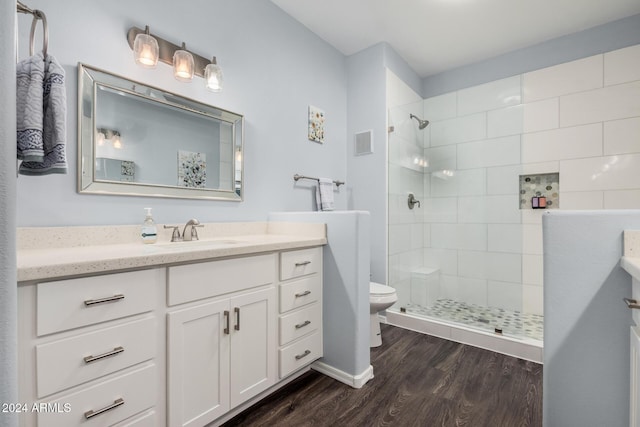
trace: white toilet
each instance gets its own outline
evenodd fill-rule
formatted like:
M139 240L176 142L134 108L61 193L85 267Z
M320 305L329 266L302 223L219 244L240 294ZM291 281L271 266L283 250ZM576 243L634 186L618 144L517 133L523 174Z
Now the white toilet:
M397 300L396 290L392 287L381 284L380 283L370 282L370 347L377 347L382 344L380 326L378 316L378 312L386 309L393 305Z

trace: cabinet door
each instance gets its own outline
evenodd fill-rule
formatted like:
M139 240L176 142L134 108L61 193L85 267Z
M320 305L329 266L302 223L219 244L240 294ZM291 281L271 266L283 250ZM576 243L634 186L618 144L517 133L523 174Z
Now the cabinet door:
M169 426L202 426L221 416L229 410L229 335L225 330L229 323L228 299L168 313L168 386Z
M276 382L277 374L277 347L276 336L277 304L276 288L246 293L230 299L232 320L231 335L231 389L231 407L235 406L265 390Z

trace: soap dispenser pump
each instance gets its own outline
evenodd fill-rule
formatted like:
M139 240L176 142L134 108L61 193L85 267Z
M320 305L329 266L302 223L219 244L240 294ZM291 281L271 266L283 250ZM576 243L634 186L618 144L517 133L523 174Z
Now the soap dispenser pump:
M141 233L142 242L146 244L151 244L157 242L157 228L153 219L151 212L152 208L144 208L146 211L146 216L144 222L142 226Z

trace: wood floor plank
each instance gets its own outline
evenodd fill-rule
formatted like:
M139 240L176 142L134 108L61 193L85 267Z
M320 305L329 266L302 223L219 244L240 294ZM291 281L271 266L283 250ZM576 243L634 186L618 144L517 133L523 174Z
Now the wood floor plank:
M375 377L361 389L354 389L314 371L309 372L227 422L223 426L257 426L370 427L374 426L427 427L542 427L542 365L489 351L382 324L383 346L371 350L371 362L374 368Z

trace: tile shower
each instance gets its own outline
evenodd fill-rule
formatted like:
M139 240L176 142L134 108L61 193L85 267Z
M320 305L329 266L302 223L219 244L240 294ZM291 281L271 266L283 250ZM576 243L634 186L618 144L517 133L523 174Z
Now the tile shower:
M410 314L542 344L543 308L542 218L546 209L640 209L640 44L422 100L411 96L394 75L388 79L389 88L405 95L392 95L388 113L388 283L398 289L399 302L388 311ZM410 192L421 202L420 208L408 209L407 198ZM421 131L410 113L430 121L430 125Z

